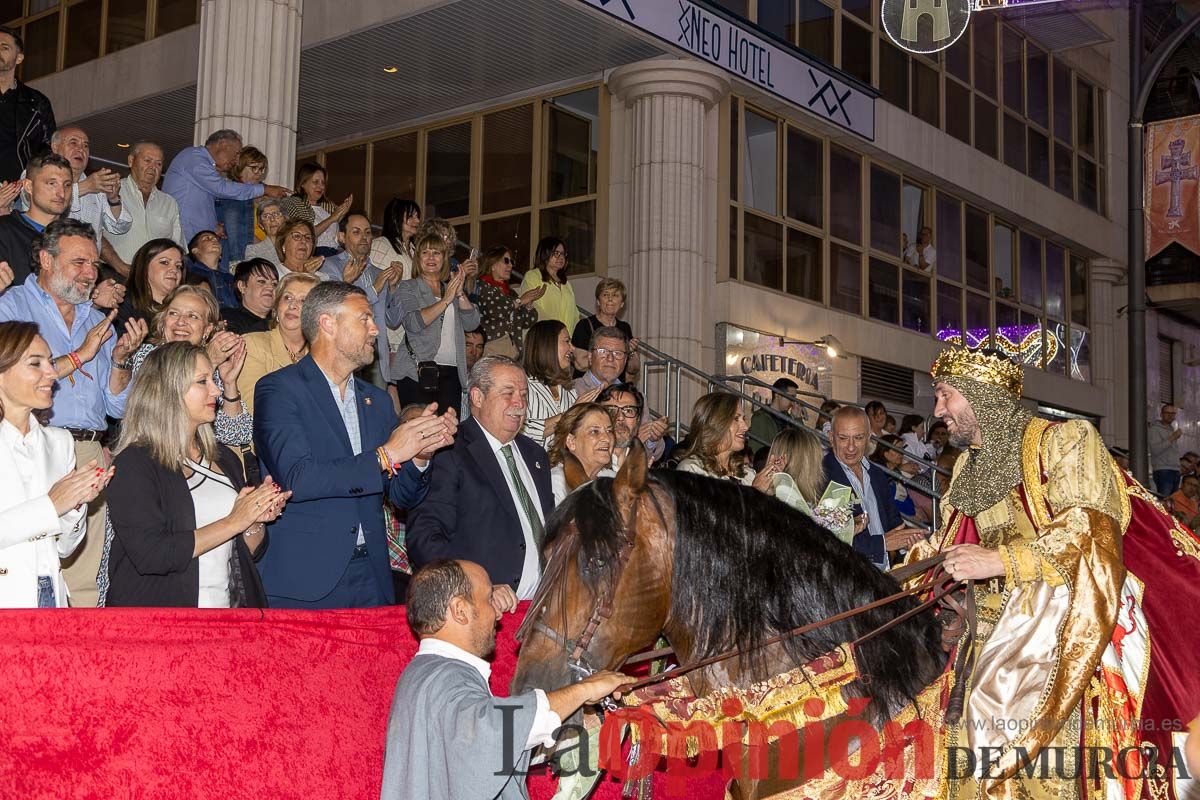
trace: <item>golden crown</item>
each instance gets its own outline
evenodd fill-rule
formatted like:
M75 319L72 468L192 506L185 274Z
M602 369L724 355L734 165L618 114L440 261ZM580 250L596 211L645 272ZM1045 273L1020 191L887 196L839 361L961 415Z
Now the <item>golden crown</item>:
M988 354L957 347L950 347L940 353L931 368L931 376L935 382L946 378L961 377L997 386L1020 398L1023 387L1023 372L1021 366L1002 356Z

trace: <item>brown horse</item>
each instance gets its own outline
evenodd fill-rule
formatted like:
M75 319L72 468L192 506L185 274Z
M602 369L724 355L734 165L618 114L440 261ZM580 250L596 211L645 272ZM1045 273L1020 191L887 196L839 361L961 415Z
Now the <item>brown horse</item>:
M631 655L652 646L661 634L667 638L682 664L738 648L740 655L689 674L688 679L696 696L726 685L744 686L787 671L879 627L918 603L908 598L764 648L759 643L778 634L897 593L898 583L800 512L751 488L686 473L648 470L644 452L636 443L616 479L598 479L574 491L547 521L543 588L533 609L538 624L529 621L511 691L560 686L578 679L579 668L568 667L571 653L586 670L616 669ZM940 626L932 611L924 611L865 642L855 651L862 679L846 686L846 697L871 697L866 716L876 727L892 717L942 672L945 663ZM745 783L734 796L764 796L768 785ZM576 647L590 622L594 630L581 654ZM606 606L607 616L595 614L598 604Z

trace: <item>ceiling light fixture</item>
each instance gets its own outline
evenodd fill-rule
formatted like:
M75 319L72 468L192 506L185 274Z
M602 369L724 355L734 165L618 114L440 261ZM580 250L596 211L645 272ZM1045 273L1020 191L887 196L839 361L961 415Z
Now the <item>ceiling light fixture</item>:
M383 68L383 72L390 74L394 74L398 72L398 67L394 66L388 66Z
M117 143L116 147L120 148L127 149L130 147L130 143Z

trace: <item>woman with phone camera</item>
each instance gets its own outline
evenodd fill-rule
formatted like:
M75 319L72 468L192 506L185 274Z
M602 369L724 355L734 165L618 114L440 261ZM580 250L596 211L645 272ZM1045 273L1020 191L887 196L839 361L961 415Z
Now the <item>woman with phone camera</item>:
M451 273L446 242L441 236L434 234L420 237L416 245L417 277L401 282L389 300L386 321L389 326L403 323L406 333L404 350L398 352L392 366L401 407L414 403L426 404L436 401L438 414L452 408L458 410L461 404L463 388L467 383L465 332L479 327L480 313L466 296L464 285L468 271L460 269Z

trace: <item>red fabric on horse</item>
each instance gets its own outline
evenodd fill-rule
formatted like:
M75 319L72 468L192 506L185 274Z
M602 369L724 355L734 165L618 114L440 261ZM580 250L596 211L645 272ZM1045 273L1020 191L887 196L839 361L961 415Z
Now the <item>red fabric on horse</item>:
M387 721L396 680L418 648L402 607L337 611L140 609L0 610L0 727L5 740L0 757L0 796L109 800L116 797L163 798L379 798ZM505 696L517 663L514 635L527 603L516 614L502 616L491 682L494 693ZM555 782L543 775L530 781L533 800L552 796ZM608 780L595 797L619 798L618 785Z

